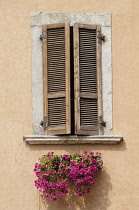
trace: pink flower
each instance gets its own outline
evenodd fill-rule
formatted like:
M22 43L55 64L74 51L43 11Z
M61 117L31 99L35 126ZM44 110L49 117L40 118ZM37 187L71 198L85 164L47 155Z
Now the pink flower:
M59 171L57 172L61 174L62 172L62 170L57 170Z
M64 183L65 186L68 186L68 182L66 180Z
M55 185L55 189L58 189L58 185Z
M63 192L59 192L59 195L63 195L64 193Z
M76 161L72 160L74 161L71 161L72 166L73 165L76 164Z
M53 168L51 171L52 174L56 172L55 171Z

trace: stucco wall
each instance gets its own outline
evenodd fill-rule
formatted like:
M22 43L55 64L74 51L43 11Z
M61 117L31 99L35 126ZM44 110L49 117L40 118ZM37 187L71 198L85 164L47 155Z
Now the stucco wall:
M84 209L95 210L121 210L130 209L135 210L139 209L139 203L138 199L139 193L139 181L138 183L139 169L138 162L139 136L138 127L139 121L138 117L139 113L139 61L138 57L139 45L139 40L138 36L139 32L139 0L86 0L33 0L35 1L27 0L0 0L1 15L0 36L1 43L0 76L0 138L1 146L0 152L1 156L0 177L0 209L5 210L42 210L47 209L51 210L64 209L70 210L77 209L86 210ZM94 145L90 146L86 145L52 145L40 146L26 145L23 141L23 135L32 134L32 95L31 91L32 87L31 68L31 41L30 12L52 12L83 13L104 12L112 13L112 50L113 72L113 129L115 135L123 135L125 142L118 145ZM97 176L91 193L87 195L82 199L72 195L67 201L53 203L49 201L45 204L40 201L38 193L33 184L35 177L33 170L34 164L40 156L48 151L53 151L58 154L85 151L102 151L104 163L104 170Z

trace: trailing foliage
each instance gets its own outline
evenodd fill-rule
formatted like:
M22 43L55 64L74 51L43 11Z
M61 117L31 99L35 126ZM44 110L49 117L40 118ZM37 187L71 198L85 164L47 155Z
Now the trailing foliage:
M76 154L68 155L54 155L54 152L48 152L48 154L43 156L39 160L40 162L35 164L34 172L36 173L37 179L36 181L35 179L35 185L40 192L42 197L49 197L51 200L56 201L57 199L61 199L64 194L68 193L67 187L68 185L68 181L70 181L71 180L75 187L76 191L76 192L79 196L83 196L83 194L87 192L87 193L90 192L90 188L94 183L94 175L97 170L102 168L102 164L103 164L101 157L101 153L96 152L96 153L92 152L88 153L89 152L83 152L85 153L81 155L77 153Z

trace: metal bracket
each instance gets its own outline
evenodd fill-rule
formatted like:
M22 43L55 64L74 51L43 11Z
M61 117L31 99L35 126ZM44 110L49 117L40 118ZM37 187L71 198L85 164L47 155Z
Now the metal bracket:
M43 119L40 124L43 128L45 131L47 127L47 125L46 127L47 123L47 117L48 116L44 115Z
M46 38L46 30L42 30L42 35L40 35L40 39L43 43Z
M103 126L104 127L106 127L106 123L107 122L103 121L102 116L100 116L100 120L99 124Z
M98 30L98 36L97 34L98 41L101 45L102 41L105 42L105 36L101 34L101 32L102 31Z

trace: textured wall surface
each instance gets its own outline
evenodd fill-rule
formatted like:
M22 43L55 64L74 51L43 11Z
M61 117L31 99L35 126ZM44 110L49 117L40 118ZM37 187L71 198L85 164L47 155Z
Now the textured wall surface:
M139 174L139 158L138 154L139 146L139 133L138 129L139 121L139 58L139 40L138 36L139 32L139 0L75 0L12 0L0 0L0 17L1 21L0 28L1 57L0 62L0 138L1 145L0 150L1 161L0 166L0 209L5 210L58 210L56 209L67 210L108 210L139 210L139 184L138 180ZM73 145L50 145L42 146L32 145L28 146L23 141L23 135L32 134L32 76L31 53L32 49L31 42L30 12L48 12L79 13L92 13L96 12L103 13L112 13L112 51L113 73L113 129L115 135L122 135L125 141L118 145ZM33 170L34 164L40 156L48 151L53 151L58 154L74 152L81 152L86 150L103 152L104 170L97 174L94 185L90 194L88 194L83 198L78 198L71 193L69 197L62 202L59 201L55 203L49 201L43 202L39 199L39 195L33 184L35 177Z

